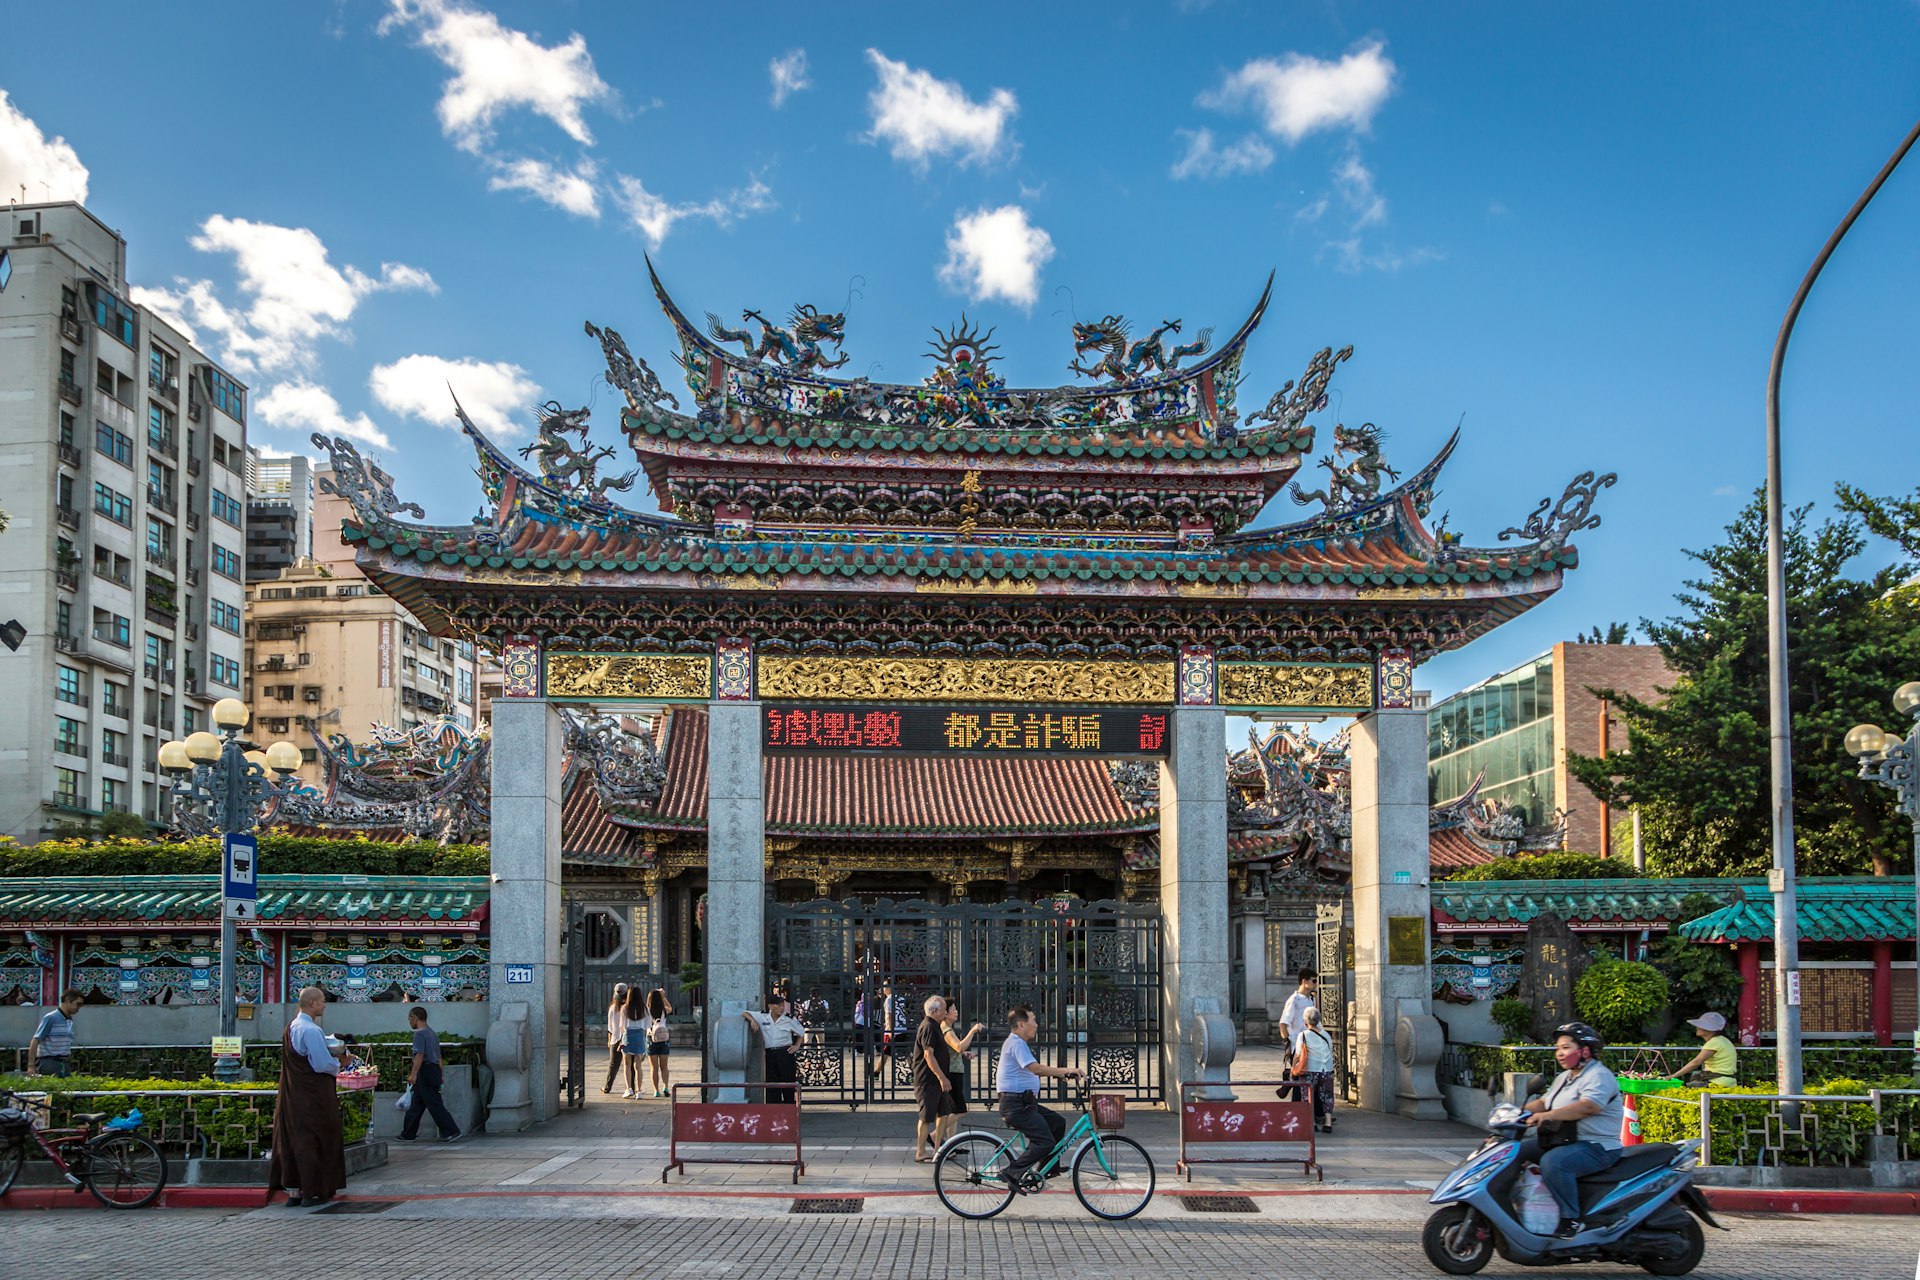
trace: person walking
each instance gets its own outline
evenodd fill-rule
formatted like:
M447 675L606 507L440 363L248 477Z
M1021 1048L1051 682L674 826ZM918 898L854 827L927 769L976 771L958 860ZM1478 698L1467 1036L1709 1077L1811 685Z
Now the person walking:
M320 1024L326 1000L324 990L309 985L298 993L298 1013L283 1032L281 1069L273 1121L267 1190L289 1190L289 1206L323 1204L345 1185L344 1141L336 1078L343 1065L346 1047L330 1048Z
M1688 1079L1692 1073L1701 1072L1699 1083L1712 1088L1729 1088L1737 1086L1737 1047L1724 1033L1727 1024L1725 1016L1717 1012L1707 1012L1687 1022L1704 1042L1700 1052L1674 1073L1677 1078Z
M641 1065L647 1054L645 1018L646 1014L645 997L636 985L627 991L623 1013L623 1056L626 1088L621 1097L632 1098L639 1096Z
M606 1013L607 1044L609 1052L609 1061L607 1075L601 1092L609 1095L623 1064L626 1023L625 1008L629 987L627 983L615 983Z
M1039 1063L1031 1047L1040 1030L1033 1009L1021 1003L1008 1010L1009 1033L1001 1049L998 1068L998 1111L1007 1125L1027 1136L1027 1148L1006 1167L1005 1177L1021 1193L1038 1192L1045 1183L1035 1172L1064 1136L1067 1126L1064 1117L1038 1102L1039 1077L1079 1079L1080 1070L1059 1068Z
M960 1012L956 1001L948 997L944 1002L943 1034L950 1054L948 1075L950 1080L951 1111L941 1122L935 1138L936 1149L952 1137L957 1130L960 1116L968 1111L968 1092L967 1065L972 1056L971 1049L978 1035L985 1030L984 1024L976 1022L964 1036L959 1034Z
M1316 1129L1330 1133L1333 1129L1334 1093L1333 1085L1334 1059L1331 1037L1322 1029L1320 1011L1315 1007L1309 1007L1306 1012L1303 1028L1298 1040L1292 1067L1295 1079L1307 1081L1307 1091L1311 1098Z
M743 1018L761 1029L764 1049L765 1102L769 1105L792 1105L796 1097L795 1089L774 1087L797 1082L797 1059L795 1051L804 1035L804 1029L799 1022L788 1014L786 1002L780 992L774 991L768 996L766 1012L743 1011Z
M83 992L70 988L62 993L56 1006L43 1015L29 1041L26 1074L64 1078L70 1074L74 1019L84 1000Z
M930 1139L937 1146L937 1134L941 1124L952 1109L951 1082L948 1072L950 1056L945 1043L944 1025L945 1003L941 995L927 997L923 1005L924 1017L915 1032L913 1044L913 1077L915 1098L918 1107L914 1159L922 1164L931 1160Z
M1304 968L1298 972L1298 989L1289 996L1283 1008L1281 1025L1285 1032L1286 1040L1284 1048L1289 1061L1295 1056L1298 1042L1305 1025L1305 1016L1308 1009L1316 1007L1317 971L1311 968Z
M668 1097L670 1030L667 1019L673 1010L663 988L657 987L648 994L645 1021L646 1060L650 1075L650 1086L654 1097Z
M437 1034L428 1026L428 1012L423 1006L416 1006L409 1010L408 1021L413 1031L411 1063L408 1088L412 1101L405 1115L400 1140L415 1141L423 1114L431 1112L440 1140L444 1143L455 1142L463 1136L460 1127L446 1108L442 1094L444 1079L442 1050Z

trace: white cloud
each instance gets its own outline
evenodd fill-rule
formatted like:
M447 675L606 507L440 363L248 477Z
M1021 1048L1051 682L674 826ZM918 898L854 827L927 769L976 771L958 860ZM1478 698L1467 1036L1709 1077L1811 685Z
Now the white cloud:
M1171 176L1177 180L1192 177L1221 178L1240 173L1256 172L1267 168L1275 158L1272 148L1256 135L1250 134L1225 147L1218 146L1210 129L1203 128L1196 130L1179 129L1176 133L1187 138L1187 151L1171 168Z
M497 438L525 434L524 410L539 400L539 388L520 366L505 362L487 362L471 359L451 360L435 356L415 354L373 369L368 383L376 401L391 412L439 426L456 427L453 399L454 395L478 428Z
M772 87L771 102L775 108L781 107L790 95L812 88L812 83L808 77L808 60L805 48L797 48L770 60L769 73Z
M1336 188L1352 217L1351 227L1355 230L1384 222L1387 216L1387 202L1376 190L1372 174L1355 149L1350 149L1335 168L1333 176Z
M256 419L276 428L343 436L382 449L391 448L391 441L364 413L348 418L333 395L324 388L303 378L276 385L254 400L252 408Z
M598 218L600 210L597 190L594 183L599 168L592 159L583 159L570 171L537 159L523 158L495 161L488 190L521 190L576 216Z
M321 239L313 231L214 215L189 242L204 253L232 253L243 305L234 308L221 300L210 281L176 279L177 289L139 289L137 299L191 332L195 326L218 335L221 341L220 358L237 372L253 375L312 366L316 339L340 336L362 298L381 291L420 290L437 293L438 287L427 272L402 263L382 263L378 277L351 266L335 268Z
M1331 255L1337 269L1352 274L1370 270L1395 273L1403 269L1445 259L1445 253L1429 247L1420 247L1404 251L1392 246L1370 246L1357 233L1343 239L1328 241L1323 248L1322 257Z
M12 104L5 90L0 90L0 196L11 198L21 194L25 202L87 201L90 173L73 148L62 136L47 139L37 124Z
M1049 233L1030 224L1025 209L1010 204L993 210L984 208L958 215L946 243L948 257L938 272L941 280L974 301L998 298L1029 308L1038 297L1040 268L1054 255L1055 249Z
M938 80L929 73L886 58L879 50L870 48L866 52L880 79L868 98L873 123L867 141L888 141L893 158L907 161L924 170L931 157L959 154L962 163L986 163L1013 146L1010 125L1019 108L1013 92L994 88L985 103L973 102L956 82Z
M757 176L751 178L748 185L702 203L673 203L647 190L639 178L616 174L614 200L631 221L647 238L651 248L657 249L675 223L687 218L706 218L723 227L748 214L767 211L777 207L769 187Z
M1255 58L1225 78L1219 87L1201 95L1199 105L1228 112L1251 107L1259 115L1268 132L1292 144L1317 131L1343 129L1365 133L1378 109L1393 90L1396 69L1379 41L1368 41L1337 61L1327 61L1292 52L1279 59Z
M546 47L525 33L504 26L494 14L449 0L391 0L391 11L378 27L381 35L400 27L418 31L418 41L454 73L446 82L437 108L443 131L463 150L482 155L490 144L495 120L509 109L524 108L550 120L576 142L588 146L594 141L582 114L586 105L613 102L614 92L599 76L583 36L574 32L566 42Z

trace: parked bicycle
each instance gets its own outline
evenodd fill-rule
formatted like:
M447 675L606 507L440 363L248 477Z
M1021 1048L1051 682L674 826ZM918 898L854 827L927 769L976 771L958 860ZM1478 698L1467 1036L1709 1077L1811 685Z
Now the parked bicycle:
M168 1160L157 1144L137 1130L144 1124L137 1109L127 1116L111 1119L106 1111L73 1115L74 1127L54 1129L38 1127L33 1112L51 1113L48 1101L0 1089L0 1180L0 1197L12 1189L33 1147L48 1158L75 1192L86 1189L106 1207L132 1209L152 1203L167 1185Z
M1036 1173L1043 1179L1064 1167L1070 1169L1074 1193L1086 1210L1103 1219L1117 1221L1133 1217L1145 1208L1155 1189L1155 1168L1146 1150L1132 1139L1097 1129L1087 1105L1091 1087L1083 1083L1074 1101L1080 1113ZM990 1218L1002 1211L1017 1193L1006 1167L1026 1148L1026 1138L1017 1132L1006 1137L983 1131L967 1131L950 1138L935 1155L934 1184L942 1203L957 1215L974 1220Z

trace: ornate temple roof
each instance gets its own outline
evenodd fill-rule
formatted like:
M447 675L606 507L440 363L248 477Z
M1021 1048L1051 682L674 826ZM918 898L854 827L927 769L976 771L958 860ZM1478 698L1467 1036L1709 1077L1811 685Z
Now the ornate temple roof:
M1797 880L1796 899L1800 939L1809 942L1907 941L1915 938L1915 888L1913 876L1875 877L1804 877ZM1733 900L1714 913L1682 924L1678 932L1693 941L1712 942L1772 941L1776 917L1774 900L1763 881L1741 881L1733 891Z
M1676 923L1682 901L1691 894L1708 894L1723 900L1736 893L1766 887L1764 878L1674 878L1670 879L1610 879L1481 881L1459 880L1436 882L1432 887L1434 918L1440 928L1462 931L1476 927L1522 929L1538 915L1551 913L1570 923L1595 927L1617 924L1622 927L1643 922Z
M263 875L259 877L258 921L280 927L303 925L421 927L466 931L478 929L485 916L490 887L487 877L414 877L315 875ZM20 928L130 925L218 926L222 912L219 883L205 876L153 876L0 878L0 927Z

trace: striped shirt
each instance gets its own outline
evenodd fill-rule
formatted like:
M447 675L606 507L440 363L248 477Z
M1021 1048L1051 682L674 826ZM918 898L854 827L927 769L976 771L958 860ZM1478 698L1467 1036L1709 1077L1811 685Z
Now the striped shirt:
M73 1021L57 1005L45 1014L36 1028L33 1038L39 1042L38 1054L39 1058L57 1058L64 1059L70 1056L73 1037Z

